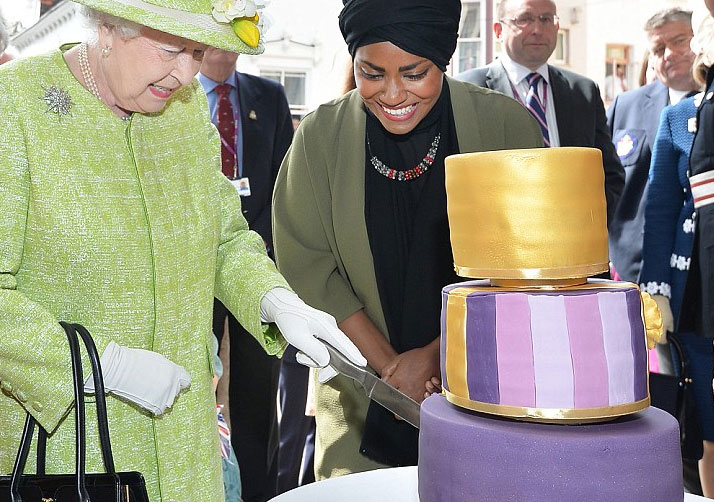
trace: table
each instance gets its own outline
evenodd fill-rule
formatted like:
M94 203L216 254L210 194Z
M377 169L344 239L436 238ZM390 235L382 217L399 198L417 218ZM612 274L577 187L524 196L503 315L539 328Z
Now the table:
M348 475L306 485L292 490L273 498L270 502L332 502L336 501L345 502L418 502L417 467L406 467L382 469ZM706 498L685 493L684 502L704 502L713 500Z

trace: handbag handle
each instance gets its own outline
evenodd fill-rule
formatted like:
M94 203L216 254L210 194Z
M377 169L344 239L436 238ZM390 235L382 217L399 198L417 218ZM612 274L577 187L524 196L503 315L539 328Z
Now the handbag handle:
M81 336L86 348L92 369L96 400L97 419L100 444L105 471L111 474L116 473L112 450L107 415L106 396L100 360L94 341L86 328L78 323L70 325ZM37 474L45 475L47 431L40 427L38 434L37 461ZM60 322L63 326L68 323Z
M86 449L84 383L80 353L76 327L79 327L80 335L87 347L94 374L95 390L97 394L97 410L102 448L105 466L111 468L114 474L114 467L110 444L106 410L106 403L99 359L94 343L85 328L79 325L74 325L64 322L60 322L68 338L72 363L72 369L75 403L76 434L75 467L78 502L91 502L86 488L85 477ZM10 502L22 502L19 487L29 451L36 421L28 412L18 453L11 477L10 496ZM46 431L39 426L38 463L38 473L40 468L45 471Z

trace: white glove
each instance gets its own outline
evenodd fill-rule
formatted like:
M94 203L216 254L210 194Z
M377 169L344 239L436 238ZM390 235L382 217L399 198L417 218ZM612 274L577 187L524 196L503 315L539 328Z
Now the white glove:
M338 374L329 364L329 353L323 344L318 340L324 340L355 364L364 367L367 362L355 345L345 334L340 331L335 320L331 315L313 308L304 303L295 293L283 288L274 288L264 295L261 301L261 319L266 322L274 322L287 341L299 350L295 359L300 363L308 366L322 368L318 373L318 381L324 383Z
M105 388L107 392L130 401L155 415L161 415L171 406L179 393L184 389L190 386L191 378L184 368L175 364L162 355L152 351L122 347L111 341L100 358ZM91 375L85 382L85 392L94 393L94 383Z
M662 320L665 333L660 342L661 343L666 343L666 332L674 332L674 323L672 311L670 305L670 299L663 295L652 295L652 297L655 301L661 313Z

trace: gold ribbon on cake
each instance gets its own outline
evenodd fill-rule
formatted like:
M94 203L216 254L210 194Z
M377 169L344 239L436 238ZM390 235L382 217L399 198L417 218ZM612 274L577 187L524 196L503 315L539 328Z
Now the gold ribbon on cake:
M449 402L463 408L478 412L526 421L545 423L562 423L581 424L608 421L614 418L638 412L643 410L650 406L650 400L649 396L644 399L630 403L614 406L590 408L568 409L524 407L486 403L474 401L444 390L445 396Z
M654 299L647 292L641 292L643 311L643 318L646 331L647 345L648 349L653 349L660 341L664 333L663 321L662 318L661 313Z

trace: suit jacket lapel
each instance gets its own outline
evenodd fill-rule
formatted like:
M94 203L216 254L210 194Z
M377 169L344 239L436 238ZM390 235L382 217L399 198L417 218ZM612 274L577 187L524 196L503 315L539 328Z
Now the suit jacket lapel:
M250 166L255 166L262 154L262 145L267 143L261 140L263 122L260 120L262 113L261 104L262 94L258 86L254 86L248 85L245 78L241 78L241 74L237 72L239 110L241 121L241 131L243 143L243 176L255 176L260 170L251 172Z
M494 60L489 66L485 84L489 89L495 90L507 95L513 97L513 90L507 73L503 66L499 60Z
M556 68L548 65L549 77L551 89L553 97L553 103L549 103L549 107L554 105L559 139L561 146L574 146L575 140L576 125L573 120L575 118L571 108L571 91L566 80L560 71Z
M659 123L660 114L662 110L669 102L669 92L667 87L657 80L650 88L642 105L642 113L646 118L642 123L648 125L647 129L648 139L651 138L651 144L653 143Z

